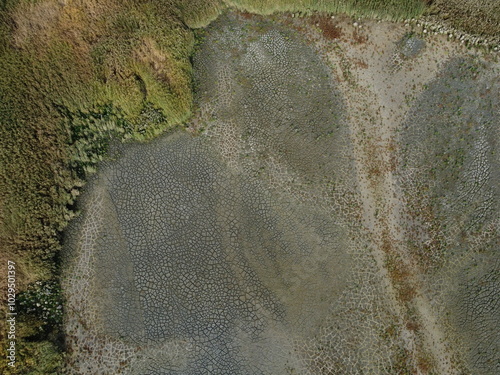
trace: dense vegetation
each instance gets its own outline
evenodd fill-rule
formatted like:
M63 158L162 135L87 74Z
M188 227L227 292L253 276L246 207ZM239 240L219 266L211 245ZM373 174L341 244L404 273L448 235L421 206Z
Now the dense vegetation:
M85 176L102 157L110 137L145 139L187 119L191 103L191 68L189 59L194 43L193 35L185 24L188 20L180 17L180 8L161 2L96 2L92 1L68 2L64 6L55 1L39 2L6 2L2 13L0 37L0 244L3 260L14 260L17 265L18 291L28 290L38 280L57 280L57 255L60 248L60 233L75 214L72 208ZM44 328L36 313L28 308L24 321L18 323L16 373L54 373L61 359L58 348L58 323ZM6 361L2 360L0 372L6 373ZM38 302L36 295L29 300L35 307ZM1 347L5 347L4 331L3 326ZM17 298L26 300L22 294Z
M167 129L180 124L190 117L192 103L191 56L197 41L191 28L205 26L228 6L252 12L269 14L276 11L323 12L345 12L352 15L377 16L396 19L418 16L425 8L422 0L358 1L294 0L266 1L244 0L170 0L166 1L114 0L37 1L5 0L0 3L0 243L2 261L14 260L17 264L19 290L31 290L37 281L57 280L57 261L61 232L74 215L73 204L86 175L104 155L111 138L148 140ZM39 324L35 314L31 312L20 333L17 372L22 373L36 373L33 358L37 358L39 373L49 373L55 369L61 357L56 350L57 324L42 329L43 334L33 331Z
M440 19L445 20L453 26L474 34L481 34L491 36L498 36L500 29L500 3L496 0L434 0L429 13L437 13Z

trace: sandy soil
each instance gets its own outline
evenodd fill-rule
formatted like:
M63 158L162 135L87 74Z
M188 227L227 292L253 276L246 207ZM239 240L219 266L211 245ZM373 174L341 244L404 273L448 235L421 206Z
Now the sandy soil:
M449 41L445 35L430 35L420 30L422 38L426 41L426 48L415 58L405 60L397 59L396 44L411 28L407 25L373 21L354 21L349 18L338 17L327 22L335 26L340 37L327 40L319 31L308 34L331 65L346 101L353 141L360 190L362 197L364 224L375 244L373 256L386 282L386 290L392 302L392 309L406 328L402 333L407 352L411 353L417 374L427 372L418 365L418 358L431 356L434 369L440 374L457 374L458 370L449 358L454 358L451 347L447 343L445 333L440 329L432 304L419 288L420 284L418 266L405 247L401 210L403 201L394 176L396 161L394 157L396 146L395 137L411 105L426 84L435 77L441 65L451 57L466 54L467 50L459 43ZM403 286L391 276L388 266L388 255L396 258L407 272L405 283L417 292L409 303L401 303L399 291ZM417 313L410 316L409 306ZM416 324L420 329L409 329Z

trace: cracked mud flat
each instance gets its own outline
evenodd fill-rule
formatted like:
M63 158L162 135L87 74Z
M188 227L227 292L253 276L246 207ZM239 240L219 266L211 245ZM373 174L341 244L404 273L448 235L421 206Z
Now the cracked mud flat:
M197 113L188 131L176 131L149 144L117 147L114 160L102 165L80 202L84 214L73 224L67 239L65 291L67 298L66 332L69 349L67 372L82 374L341 374L381 373L494 374L500 372L499 339L498 183L499 179L499 65L492 56L471 56L469 51L439 35L404 37L409 30L400 24L365 21L360 29L348 18L295 19L278 16L274 21L231 14L221 17L207 29L207 36L194 60L198 96Z

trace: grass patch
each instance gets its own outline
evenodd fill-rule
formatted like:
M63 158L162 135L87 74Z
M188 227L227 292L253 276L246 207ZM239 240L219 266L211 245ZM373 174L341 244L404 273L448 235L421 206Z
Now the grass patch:
M500 2L497 0L434 0L432 8L438 11L438 16L446 21L458 29L461 29L473 34L477 34L487 36L498 36L500 33Z
M305 14L310 14L314 12L337 13L345 13L352 16L371 17L377 17L394 20L398 20L420 16L425 8L425 3L421 0L367 0L361 1L349 0L276 0L271 2L264 0L228 0L225 2L229 5L249 12L261 14L269 14L277 12L299 12Z

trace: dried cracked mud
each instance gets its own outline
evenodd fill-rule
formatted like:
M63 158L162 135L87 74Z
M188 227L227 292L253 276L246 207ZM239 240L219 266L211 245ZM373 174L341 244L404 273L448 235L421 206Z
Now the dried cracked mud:
M66 332L69 351L66 372L78 374L494 374L500 373L500 264L498 253L500 98L499 64L494 56L471 51L441 35L410 33L407 25L366 20L354 25L350 18L296 18L281 16L271 19L229 13L211 24L194 59L198 111L186 130L176 130L148 144L116 145L111 160L101 165L79 203L83 212L67 233L65 257Z

